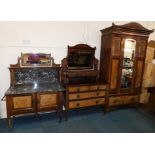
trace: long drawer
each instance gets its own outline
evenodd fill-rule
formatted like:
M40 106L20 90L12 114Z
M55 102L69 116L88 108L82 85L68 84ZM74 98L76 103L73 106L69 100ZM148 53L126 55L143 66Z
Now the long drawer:
M96 98L98 99L93 99L83 100L79 101L81 100L77 101L70 101L69 104L69 109L77 108L91 106L97 105L101 105L105 103L105 99L103 98Z
M105 95L105 91L97 91L93 92L84 92L86 93L82 92L84 93L79 93L69 94L69 100L80 99L92 98L97 97L104 97Z
M71 92L78 92L89 91L98 90L102 90L106 89L106 85L86 85L84 86L69 86L69 87L68 91Z
M129 95L131 96L127 95L129 96L124 96L110 97L109 100L109 104L110 106L119 105L127 104L131 103L135 103L139 102L139 95Z

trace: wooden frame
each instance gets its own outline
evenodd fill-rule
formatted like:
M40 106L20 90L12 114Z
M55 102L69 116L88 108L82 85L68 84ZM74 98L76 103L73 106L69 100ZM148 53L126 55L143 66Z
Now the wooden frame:
M39 53L21 53L21 65L24 66L51 66L51 54Z
M68 56L62 60L61 78L61 80L64 84L71 83L84 83L93 82L97 80L98 78L99 73L98 66L99 62L98 59L95 58L95 51L96 47L94 47L94 48L86 44L78 44L74 46L68 46L68 54L71 53L79 51L87 52L88 50L92 55L91 65L90 67L69 67L68 64Z
M79 45L72 46L68 46L68 52L67 57L68 69L71 70L78 70L89 69L93 69L94 65L95 50L96 48L95 46L94 48L89 46L90 45L82 44L77 44Z

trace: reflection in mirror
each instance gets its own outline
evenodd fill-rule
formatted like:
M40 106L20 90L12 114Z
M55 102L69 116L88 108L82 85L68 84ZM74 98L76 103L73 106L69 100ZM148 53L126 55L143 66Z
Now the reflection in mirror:
M125 42L124 50L123 63L122 73L121 82L121 88L130 88L131 86L133 74L134 60L135 53L136 41L132 39L126 39Z

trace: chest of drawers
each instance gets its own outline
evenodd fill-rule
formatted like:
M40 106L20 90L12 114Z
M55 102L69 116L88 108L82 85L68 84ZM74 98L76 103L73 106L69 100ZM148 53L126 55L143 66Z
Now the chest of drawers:
M106 89L106 85L101 83L97 83L93 84L84 84L68 85L67 88L67 96L66 94L67 99L66 106L67 110L72 109L76 109L86 107L92 106L103 105L105 104Z

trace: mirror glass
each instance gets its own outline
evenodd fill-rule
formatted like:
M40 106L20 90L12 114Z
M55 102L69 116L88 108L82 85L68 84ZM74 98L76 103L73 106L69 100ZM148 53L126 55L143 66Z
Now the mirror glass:
M21 60L22 66L50 66L51 64L51 54L39 53L21 53Z
M136 41L132 39L126 39L125 42L124 50L123 61L122 71L121 82L121 88L130 88L132 83L133 74L134 62L135 53Z

